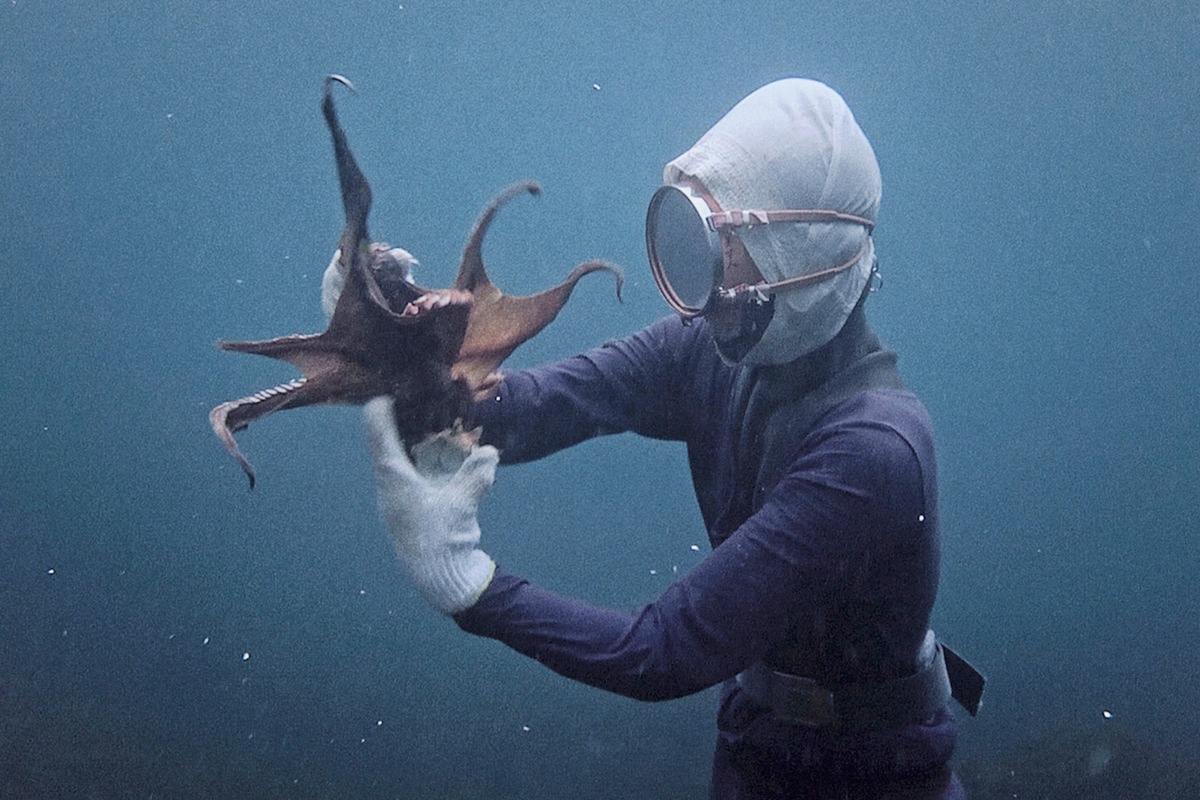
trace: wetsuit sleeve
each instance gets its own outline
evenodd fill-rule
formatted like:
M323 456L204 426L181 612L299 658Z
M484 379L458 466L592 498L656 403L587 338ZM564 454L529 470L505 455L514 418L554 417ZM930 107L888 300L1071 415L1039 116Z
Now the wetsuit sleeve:
M711 554L652 603L632 613L604 609L548 591L501 570L476 605L455 617L464 630L496 639L568 677L602 689L644 700L662 700L692 694L733 676L785 641L790 627L799 618L836 600L835 593L847 591L847 573L866 558L881 556L874 539L886 520L909 514L916 521L924 502L919 462L904 438L887 426L854 426L825 432L792 465L761 508Z
M475 404L472 423L483 428L483 442L498 447L506 464L536 459L596 436L630 431L657 439L684 439L690 421L680 394L686 391L693 329L683 326L677 318L665 318L636 333L555 364L508 374L491 397Z

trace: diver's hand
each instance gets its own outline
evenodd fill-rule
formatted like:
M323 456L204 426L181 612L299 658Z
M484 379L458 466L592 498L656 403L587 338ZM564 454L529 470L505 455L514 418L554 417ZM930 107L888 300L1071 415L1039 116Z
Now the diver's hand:
M414 447L411 461L396 431L392 397L379 397L368 402L363 410L374 463L380 512L390 532L398 555L424 599L444 614L454 614L473 606L490 583L496 567L490 556L478 549L481 534L477 521L478 504L493 482L500 454L493 446L465 446L450 434L434 436Z
M371 252L371 269L399 272L401 277L411 282L413 269L420 264L412 254L402 248L391 246L385 243L372 243L369 248ZM322 307L327 319L331 318L344 286L348 270L340 261L341 249L337 248L322 277Z

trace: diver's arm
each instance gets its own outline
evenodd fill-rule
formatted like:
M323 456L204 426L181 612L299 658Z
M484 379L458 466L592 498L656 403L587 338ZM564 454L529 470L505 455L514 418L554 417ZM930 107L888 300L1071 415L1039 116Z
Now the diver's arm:
M904 440L892 431L864 426L830 434L820 446L796 462L757 513L685 576L670 586L657 600L632 614L598 607L541 589L500 569L476 604L454 617L463 630L496 639L565 676L616 693L644 700L663 700L694 693L734 676L784 642L793 623L845 588L846 568L869 551L885 517L916 520L924 505L920 467Z
M472 425L483 427L483 442L499 448L505 464L533 460L596 436L629 431L658 439L685 439L697 404L688 402L690 376L696 372L691 362L698 350L694 341L701 326L684 326L677 317L664 318L625 338L614 340L587 352L550 365L506 374L493 393L475 404Z

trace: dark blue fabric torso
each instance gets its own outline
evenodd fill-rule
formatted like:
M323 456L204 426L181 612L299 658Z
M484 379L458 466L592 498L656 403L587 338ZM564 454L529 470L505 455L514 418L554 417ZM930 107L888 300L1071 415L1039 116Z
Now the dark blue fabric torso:
M686 695L723 682L717 760L758 774L893 775L924 773L945 763L954 747L954 724L947 710L927 724L867 732L818 731L779 722L739 691L732 677L758 660L830 684L885 680L914 672L936 594L939 552L936 475L931 422L916 396L903 389L870 389L853 394L827 410L806 431L793 430L781 456L772 413L812 391L869 350L891 359L866 327L860 308L838 339L800 362L783 367L749 368L723 364L702 321L686 327L678 318L665 318L635 334L557 364L507 375L494 398L477 405L475 423L484 426L484 441L501 448L503 464L537 459L594 436L623 432L685 442L695 491L713 552L653 602L632 614L597 607L541 589L501 569L476 605L455 617L461 628L499 640L570 678L632 697L656 701Z

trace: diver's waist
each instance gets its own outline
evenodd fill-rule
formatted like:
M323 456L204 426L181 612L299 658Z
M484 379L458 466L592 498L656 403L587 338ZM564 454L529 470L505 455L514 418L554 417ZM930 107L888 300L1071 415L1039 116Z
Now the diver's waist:
M979 705L983 679L970 665L966 665L978 679L978 690L971 699L962 698L965 688L959 680L958 691L952 691L951 678L947 670L947 648L936 640L933 654L926 665L911 675L883 682L826 686L806 677L775 671L763 662L758 662L737 676L738 685L755 703L772 710L777 718L790 723L817 728L833 727L854 728L891 727L927 722L955 696L974 714ZM955 664L962 660L951 651Z

